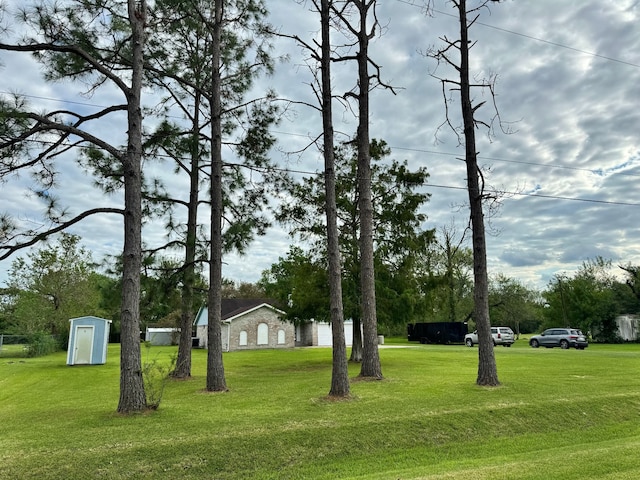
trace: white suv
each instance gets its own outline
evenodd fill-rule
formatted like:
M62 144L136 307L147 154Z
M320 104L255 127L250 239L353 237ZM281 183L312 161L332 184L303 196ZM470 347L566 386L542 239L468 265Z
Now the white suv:
M502 345L506 347L511 347L515 340L515 335L511 328L507 327L491 327L491 333L493 340L494 345ZM465 343L468 347L472 347L476 344L478 344L478 339L477 330L472 333L467 334L465 337Z

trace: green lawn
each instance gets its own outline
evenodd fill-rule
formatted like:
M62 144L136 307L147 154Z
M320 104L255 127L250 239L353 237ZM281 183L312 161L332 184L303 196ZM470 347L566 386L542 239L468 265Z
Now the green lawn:
M26 357L27 355L26 349L26 345L20 344L4 344L0 349L0 362L4 358L9 358Z
M370 479L640 479L640 345L591 345L587 350L531 349L520 339L513 348L495 348L501 388L476 387L477 348L407 344L405 340L389 339L380 351L385 381L352 383L353 400L340 402L327 401L331 368L331 349L314 348L224 354L229 393L205 394L206 351L193 351L193 380L169 382L159 411L127 417L116 415L119 383L119 345L110 346L106 366L66 366L64 352L41 358L0 358L0 479L339 479L347 478ZM147 352L143 347L143 359L168 362L176 347L153 347ZM351 376L357 376L359 365L351 365Z

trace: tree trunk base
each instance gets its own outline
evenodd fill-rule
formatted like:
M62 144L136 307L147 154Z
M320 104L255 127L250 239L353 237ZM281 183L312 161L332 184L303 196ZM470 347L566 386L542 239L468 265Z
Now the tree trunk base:
M379 375L365 375L361 373L356 377L352 380L355 381L379 381L384 380L384 378L381 374Z
M230 390L226 387L218 389L206 389L202 390L203 393L208 394L220 394L228 392Z
M349 360L349 362L357 363L361 363L362 361L362 350L357 351L354 349L352 349L351 354Z
M501 384L498 380L488 379L479 379L475 382L478 386L489 387L497 387L501 386Z
M338 395L330 393L325 397L322 399L328 402L338 402L349 401L354 400L354 397L349 394L343 395Z

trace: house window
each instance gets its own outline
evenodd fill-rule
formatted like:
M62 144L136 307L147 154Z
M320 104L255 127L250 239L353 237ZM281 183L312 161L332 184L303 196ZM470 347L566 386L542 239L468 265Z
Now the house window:
M248 342L247 337L247 332L243 330L241 330L239 336L239 346L247 346Z
M260 323L259 325L258 323L257 336L257 345L268 345L268 325L265 323Z
M278 332L278 339L277 343L281 345L286 343L285 338L285 332L283 329L279 329Z

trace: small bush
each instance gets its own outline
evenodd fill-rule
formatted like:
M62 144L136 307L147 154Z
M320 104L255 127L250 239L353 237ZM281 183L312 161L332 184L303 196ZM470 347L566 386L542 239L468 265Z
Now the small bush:
M156 359L149 360L151 345L149 341L143 342L147 352L147 357L142 366L142 373L145 392L147 399L147 407L153 410L157 410L161 402L164 391L171 372L174 370L176 362L176 355L172 356L169 364L162 364Z
M28 337L26 348L26 353L29 358L38 357L48 355L55 352L59 349L59 345L54 336L43 333L36 333Z

